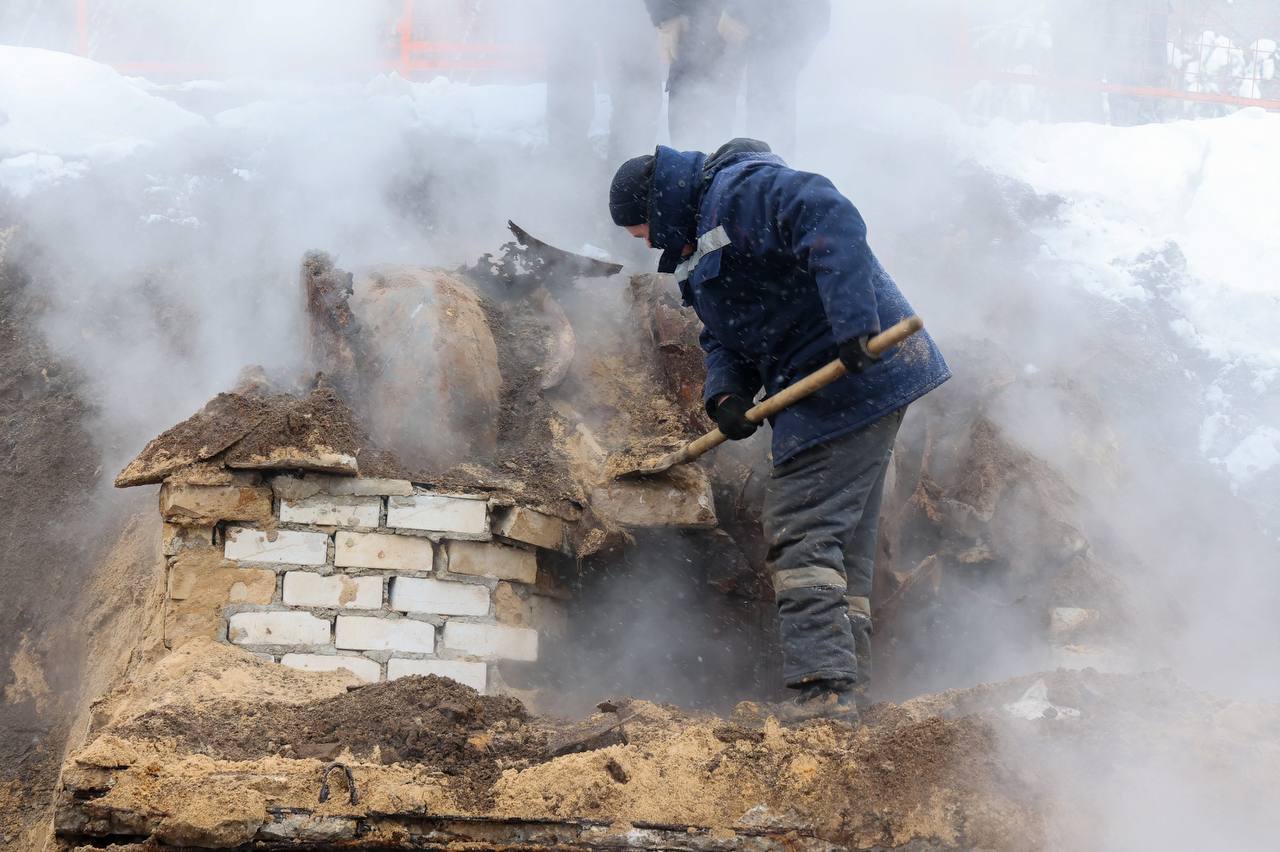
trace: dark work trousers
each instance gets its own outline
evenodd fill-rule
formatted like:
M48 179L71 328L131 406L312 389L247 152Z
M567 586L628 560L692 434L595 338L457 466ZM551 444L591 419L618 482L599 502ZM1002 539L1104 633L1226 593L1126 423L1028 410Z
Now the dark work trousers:
M672 146L678 149L713 151L734 136L738 101L745 61L744 51L726 46L712 27L709 31L699 30L695 23L682 41L677 59L670 69L667 83L669 132Z
M774 468L766 490L763 526L769 546L768 559L777 601L784 682L792 688L815 680L859 680L859 649L869 663L870 601L881 502L893 445L905 411L905 407L862 429L803 451Z
M567 162L577 162L592 155L589 133L596 110L596 89L607 90L610 104L610 123L606 161L610 170L636 153L652 152L656 141L662 97L662 70L656 35L641 4L629 0L560 0L555 15L550 16L547 37L547 119L549 148L562 154Z
M775 152L788 159L797 154L797 96L800 75L829 26L829 10L823 10L818 2L800 4L806 15L782 33L771 31L754 34L747 45L746 82L746 132L749 137L768 142Z

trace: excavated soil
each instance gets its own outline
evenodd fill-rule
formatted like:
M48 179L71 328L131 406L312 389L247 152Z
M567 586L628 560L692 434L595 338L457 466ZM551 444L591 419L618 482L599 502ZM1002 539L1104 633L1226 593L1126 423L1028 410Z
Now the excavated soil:
M150 500L149 524L127 523L135 501L122 497L104 518L100 437L94 434L94 413L81 375L43 341L39 331L49 306L48 288L25 269L45 269L42 259L21 243L19 228L8 228L6 211L0 208L0 519L0 684L0 847L26 850L43 848L67 744L82 741L77 726L83 693L97 694L119 673L116 666L122 645L131 649L146 609L140 602L152 593L150 555L158 550L159 523ZM111 550L121 528L126 528L118 546Z
M557 820L697 826L727 834L746 828L804 831L834 842L863 846L933 838L953 847L961 842L991 848L1035 848L1042 829L1025 791L997 755L992 725L975 715L948 721L939 715L886 714L867 728L822 721L787 729L756 708L745 706L733 721L635 700L613 702L582 724L530 718L512 698L479 696L468 688L435 677L406 679L333 694L339 680L271 667L224 646L195 642L111 699L115 719L71 762L66 778L74 791L58 820L67 832L92 826L78 817L81 802L135 831L155 814L165 815L154 827L156 839L198 846L247 841L270 808L308 808L320 813L396 812L427 808L500 819ZM337 758L351 767L363 805L351 805L339 784L339 799L320 807L315 797L324 762ZM316 688L288 688L312 679ZM302 700L279 700L292 692Z
M102 702L90 743L67 763L58 820L64 841L125 839L199 848L235 846L280 830L280 819L339 819L376 848L416 848L405 832L424 817L490 820L496 826L535 823L659 826L729 845L754 832L826 842L838 847L1018 850L1096 848L1124 827L1125 813L1114 802L1135 794L1133 773L1154 773L1165 786L1200 790L1252 815L1243 836L1280 829L1280 819L1267 804L1280 777L1280 707L1225 701L1191 690L1168 673L1113 675L1062 670L870 708L861 727L826 720L785 727L764 707L744 702L729 719L636 700L614 700L580 723L531 716L511 697L484 697L449 680L418 677L354 688L352 676L291 671L214 642L196 641L169 655ZM358 796L352 802L340 767L325 775L332 759L350 769ZM331 796L317 798L327 776Z
M434 676L414 676L359 688L344 694L298 704L262 703L236 700L162 707L143 714L117 732L126 739L167 740L180 752L197 753L221 760L250 760L264 757L344 759L388 765L399 763L415 764L448 776L457 799L468 807L485 807L489 790L504 765L543 756L546 746L545 734L523 727L528 715L517 699L502 697L486 698L454 681Z
M131 464L116 479L117 488L161 482L168 474L218 455L251 431L267 416L270 404L267 400L236 393L220 393L193 416L169 429L151 441Z
M229 449L226 460L234 467L239 462L260 458L268 458L281 449L298 449L308 456L328 452L355 457L367 442L350 409L332 388L319 387L302 399L286 396L275 396L266 400L262 418L241 440Z

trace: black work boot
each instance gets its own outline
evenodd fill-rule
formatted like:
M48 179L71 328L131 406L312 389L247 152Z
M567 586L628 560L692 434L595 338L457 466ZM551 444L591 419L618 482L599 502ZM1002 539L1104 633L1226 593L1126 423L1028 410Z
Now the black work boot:
M778 711L779 718L786 722L800 722L812 719L836 719L856 726L860 721L852 683L848 681L818 680L803 685L795 698L781 704Z

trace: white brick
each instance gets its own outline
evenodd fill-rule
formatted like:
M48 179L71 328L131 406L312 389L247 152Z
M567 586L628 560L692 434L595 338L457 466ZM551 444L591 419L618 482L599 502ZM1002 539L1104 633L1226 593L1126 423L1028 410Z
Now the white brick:
M382 501L380 497L328 497L316 496L300 500L281 500L280 521L292 523L352 527L379 527Z
M435 630L433 624L407 619L390 619L367 617L337 616L336 645L340 649L379 651L398 651L414 653L430 653L434 652Z
M307 565L322 565L326 563L328 535L316 533L286 530L278 530L270 534L265 531L233 526L227 530L224 554L227 559L253 563L269 563Z
M500 625L479 624L450 621L444 627L444 644L447 648L477 657L493 657L529 661L537 660L538 634L534 629L512 627Z
M420 494L409 497L389 497L387 527L410 529L459 535L489 537L488 506L485 500L464 498L433 494Z
M486 663L445 660L425 660L393 658L387 663L387 679L391 680L410 675L435 675L449 678L483 693L487 684L487 667Z
M563 550L565 525L561 519L523 507L512 507L495 513L493 529L498 535L542 548L554 550Z
M277 495L283 499L299 499L321 493L333 496L381 496L394 495L405 496L413 494L413 486L408 480L334 476L319 474L311 474L304 477L284 476L275 477L271 484Z
M350 577L339 575L325 576L310 572L292 571L285 574L283 585L283 602L289 606L341 608L350 609L379 609L382 605L382 578L378 576Z
M281 664L293 668L318 672L327 672L345 670L367 682L378 682L381 678L381 668L377 662L363 657L289 653L282 656Z
M432 543L428 539L381 533L360 533L338 532L335 541L335 565L339 567L352 567L404 571L431 571L434 551Z
M452 541L448 543L449 571L455 573L490 577L533 584L537 578L537 559L533 552L499 544L482 542Z
M490 590L485 586L456 582L405 577L398 577L391 580L391 609L398 611L447 615L468 615L477 616L489 614Z
M327 645L330 641L330 623L328 619L319 618L305 612L246 612L232 615L229 621L229 638L232 643L251 645Z

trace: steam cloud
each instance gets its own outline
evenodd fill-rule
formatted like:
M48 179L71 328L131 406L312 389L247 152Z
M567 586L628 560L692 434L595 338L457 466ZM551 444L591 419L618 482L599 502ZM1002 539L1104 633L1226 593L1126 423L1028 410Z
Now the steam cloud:
M649 93L603 92L614 50L607 42L581 54L581 73L601 80L590 160L547 148L544 85L459 87L443 81L411 84L378 68L395 37L383 5L340 2L203 4L118 1L94 5L92 54L110 59L149 55L218 69L215 82L153 83L62 63L54 66L136 106L133 120L90 112L108 135L94 136L71 110L40 139L14 136L38 99L77 98L31 69L0 65L0 89L23 85L27 112L0 120L0 170L24 260L50 298L45 333L86 375L101 414L105 469L114 470L148 437L190 413L253 362L286 374L300 366L302 326L295 282L298 259L307 248L329 249L347 269L381 261L457 266L500 244L508 217L567 247L595 242L623 255L636 250L607 224L602 198L610 168L602 136L609 97L615 110ZM1280 700L1279 560L1274 517L1280 502L1280 467L1265 468L1240 486L1204 451L1206 424L1220 415L1237 424L1277 423L1279 352L1264 342L1255 357L1222 359L1176 331L1186 315L1182 290L1203 286L1176 240L1106 266L1084 263L1062 250L1061 236L1091 212L1086 197L1055 197L993 171L977 152L984 128L962 126L955 111L910 93L956 91L944 72L954 3L853 4L836 1L832 30L802 78L799 150L793 165L830 175L867 217L874 247L941 342L985 339L1012 356L1020 376L995 415L1009 435L1062 470L1083 499L1091 534L1139 600L1139 666L1173 665L1190 682L1236 698ZM442 4L421 22L443 38L544 39L579 25L578 5L507 2L477 18L461 4ZM65 49L72 42L67 9L20 1L0 13L0 43ZM1027 661L976 645L963 679L1010 676ZM1100 819L1158 825L1161 809L1099 795ZM679 621L671 613L702 606L681 584L662 582L647 590L674 595L655 621L665 636ZM1189 809L1199 799L1193 765L1164 782ZM996 22L1032 12L1030 3L967 3ZM1099 293L1098 277L1128 275L1138 294L1124 301ZM991 623L991 636L1015 645L1029 625ZM1171 135L1134 135L1132 145L1173 146ZM962 265L943 246L962 239L973 249ZM1245 244L1241 264L1263 275L1262 257ZM574 321L590 316L593 292L581 289ZM1101 423L1079 409L1083 393L1100 402ZM1108 453L1102 463L1080 450L1082 436ZM667 694L687 700L690 691L675 683ZM627 254L637 270L649 259Z

